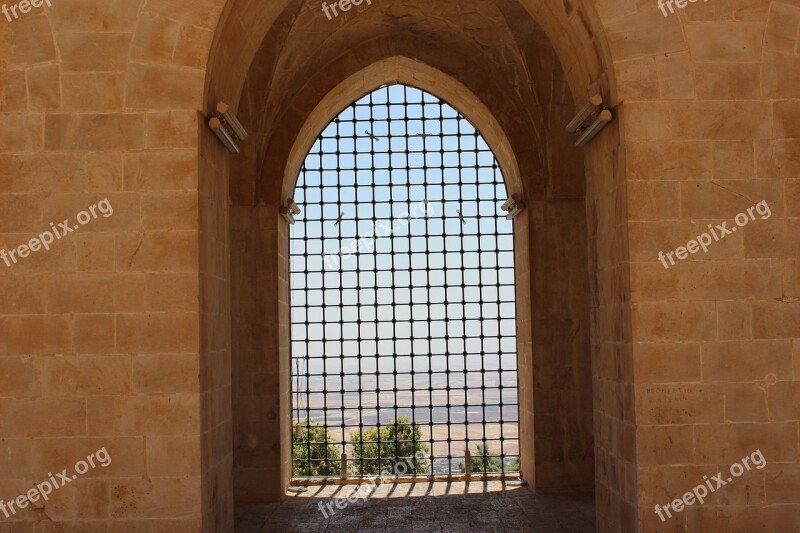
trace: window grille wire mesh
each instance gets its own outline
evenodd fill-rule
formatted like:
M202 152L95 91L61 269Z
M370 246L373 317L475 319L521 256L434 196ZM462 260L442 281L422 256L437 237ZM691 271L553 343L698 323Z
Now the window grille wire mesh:
M382 87L349 106L324 130L309 153L299 176L294 199L304 210L291 230L291 328L293 427L293 464L295 477L340 477L342 452L348 453L348 477L377 475L384 472L420 475L455 475L464 471L465 447L470 446L473 474L518 472L519 454L513 227L499 206L508 198L502 174L491 149L470 122L449 105L429 93L402 84Z

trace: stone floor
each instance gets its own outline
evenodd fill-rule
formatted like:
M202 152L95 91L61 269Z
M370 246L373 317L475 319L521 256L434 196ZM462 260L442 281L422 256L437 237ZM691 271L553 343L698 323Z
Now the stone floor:
M284 502L250 507L238 510L236 517L236 533L345 532L460 532L500 532L523 531L541 533L591 533L595 531L595 514L593 498L587 495L533 494L527 487L507 487L500 481L485 482L448 482L380 485L369 495L367 485L362 489L360 497L353 504L341 499L342 509L333 508L333 513L324 506L334 498L344 499L359 487L352 485L344 486L310 487L306 493L288 495Z

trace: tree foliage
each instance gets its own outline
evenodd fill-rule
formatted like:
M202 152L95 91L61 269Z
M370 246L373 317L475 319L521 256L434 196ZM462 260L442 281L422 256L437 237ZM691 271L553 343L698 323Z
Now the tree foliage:
M310 422L304 420L295 421L293 428L293 475L299 477L315 477L338 476L341 472L341 453L338 446L331 444L334 440L323 424Z
M354 475L375 476L385 473L396 474L429 474L429 460L422 458L428 451L428 445L421 441L421 425L410 423L407 417L398 417L394 422L383 426L352 432L350 437L353 453L350 470ZM400 462L404 465L399 467Z

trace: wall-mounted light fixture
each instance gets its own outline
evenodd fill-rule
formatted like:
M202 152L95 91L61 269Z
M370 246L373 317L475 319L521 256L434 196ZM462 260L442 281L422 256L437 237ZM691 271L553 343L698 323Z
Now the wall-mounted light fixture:
M219 102L213 115L209 120L208 125L227 149L234 154L240 153L236 140L245 141L248 137L247 132L234 114L230 110L229 106L223 102Z
M576 133L581 134L575 144L576 147L582 147L588 144L613 118L612 113L603 102L601 94L595 94L588 100L566 127L567 133Z
M525 204L519 199L519 195L513 194L501 207L502 210L507 212L506 219L512 220L518 216L522 211L525 207Z
M584 129L581 135L574 145L577 147L582 147L588 144L605 126L609 124L613 117L611 111L607 109L603 109L597 116L595 121L591 125Z
M294 216L298 215L302 212L300 208L294 201L292 198L288 198L285 206L281 206L280 211L283 217L286 219L289 224L294 224L295 220Z

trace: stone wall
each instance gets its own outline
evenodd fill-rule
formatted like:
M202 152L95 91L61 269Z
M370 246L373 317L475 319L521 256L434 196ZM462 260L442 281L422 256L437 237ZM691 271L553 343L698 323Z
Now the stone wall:
M561 476L573 487L590 484L588 445L592 442L599 531L788 531L800 529L800 314L797 200L800 164L800 7L796 0L707 0L662 13L657 3L628 0L403 2L373 2L328 21L317 3L294 0L57 0L11 21L0 20L0 249L12 249L106 197L115 210L10 266L0 265L0 498L6 501L105 445L113 461L53 493L49 501L0 520L0 531L70 531L231 531L233 502L274 498L288 477L288 349L286 268L278 246L288 237L275 210L290 192L305 139L314 137L320 101L348 105L343 96L371 84L358 75L379 61L404 56L383 78L441 84L438 92L482 125L512 184L527 195L527 265L518 265L532 295L527 345L521 348L526 375L523 471L543 487ZM558 127L589 94L598 91L615 107L615 123L579 155ZM653 511L759 448L768 462L663 523ZM758 220L666 269L657 254L669 252L765 199L773 216ZM205 118L219 99L231 104L254 134L240 160L230 159L205 127ZM569 383L555 404L554 378ZM263 302L241 298L256 287ZM242 374L258 367L264 380ZM338 100L324 98L343 83Z

